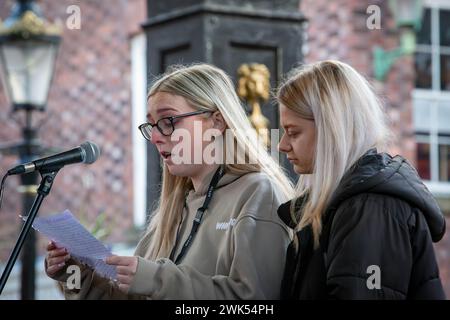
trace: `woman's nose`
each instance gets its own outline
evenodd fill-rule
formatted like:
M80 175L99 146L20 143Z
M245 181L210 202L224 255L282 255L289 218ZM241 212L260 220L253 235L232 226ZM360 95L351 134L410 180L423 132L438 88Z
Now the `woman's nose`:
M165 136L160 132L156 126L152 128L151 135L151 143L155 144L155 145L163 143Z
M287 142L286 136L284 133L279 143L278 144L278 150L283 153L288 153L291 149L290 143L289 145Z

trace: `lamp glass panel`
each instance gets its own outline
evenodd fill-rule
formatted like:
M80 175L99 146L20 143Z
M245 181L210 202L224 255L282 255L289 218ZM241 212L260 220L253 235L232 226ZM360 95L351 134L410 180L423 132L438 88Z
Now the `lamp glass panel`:
M396 0L394 6L395 4L395 10L396 22L398 26L412 25L421 17L417 16L422 13L417 10L418 6L416 2L420 0Z
M5 79L8 83L9 95L13 103L18 104L22 104L45 105L46 103L53 71L57 46L51 43L32 41L16 41L3 44L0 49L5 72Z

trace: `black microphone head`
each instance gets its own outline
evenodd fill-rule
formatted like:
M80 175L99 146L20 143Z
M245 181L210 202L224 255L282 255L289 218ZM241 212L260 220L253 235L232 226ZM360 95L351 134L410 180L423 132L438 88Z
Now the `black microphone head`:
M100 155L100 150L98 146L95 143L87 141L80 145L80 147L83 151L83 161L81 162L85 163L90 164L96 161Z

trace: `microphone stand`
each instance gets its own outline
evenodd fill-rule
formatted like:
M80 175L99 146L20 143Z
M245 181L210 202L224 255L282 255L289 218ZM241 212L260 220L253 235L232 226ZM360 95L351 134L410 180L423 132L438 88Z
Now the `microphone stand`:
M28 215L24 224L20 232L18 239L10 256L0 279L0 296L5 286L9 276L18 257L23 245L35 219L44 198L49 194L53 184L54 179L60 168L55 168L50 171L48 170L44 173L40 172L42 179L39 187L37 191L37 195L32 206L29 211Z

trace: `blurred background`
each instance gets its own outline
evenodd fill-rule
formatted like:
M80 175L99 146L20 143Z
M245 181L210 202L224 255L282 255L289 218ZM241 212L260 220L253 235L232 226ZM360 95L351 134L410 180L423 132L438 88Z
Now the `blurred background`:
M52 0L26 1L2 0L0 4L0 66L2 81L0 85L0 176L17 164L74 147L88 140L100 145L102 155L95 164L67 166L58 175L52 190L39 211L41 217L69 209L96 236L109 245L116 254L131 255L144 228L148 213L157 198L161 174L158 154L140 135L136 126L145 121L147 87L154 77L173 63L208 62L226 70L238 86L242 79L259 78L257 73L262 67L272 90L278 85L283 74L299 64L334 58L349 63L368 78L384 102L393 134L389 152L403 155L414 165L438 201L450 226L450 0L159 0ZM24 247L0 299L62 299L55 282L44 276L43 257L47 240L32 233ZM18 236L21 225L19 214L25 215L34 198L40 178L33 174L8 178L0 215L0 271L4 267ZM280 127L277 105L261 96L256 100L240 95L249 115L255 115L260 108L270 130ZM450 298L450 237L448 232L435 248L446 293ZM280 157L282 165L292 172L284 157Z

